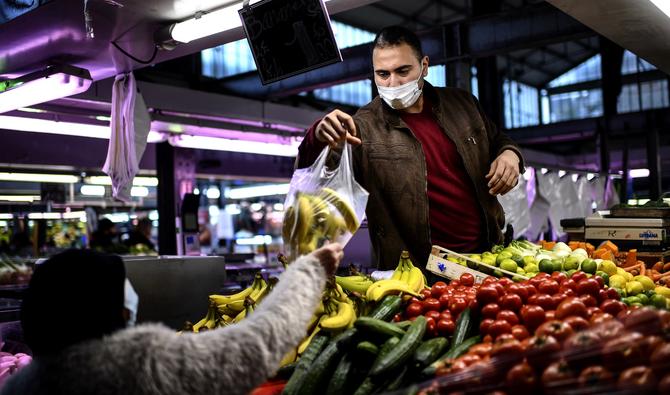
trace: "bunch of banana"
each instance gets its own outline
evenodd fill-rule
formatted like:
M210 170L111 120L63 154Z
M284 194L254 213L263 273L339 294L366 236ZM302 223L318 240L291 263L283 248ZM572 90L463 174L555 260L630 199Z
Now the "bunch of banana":
M414 266L410 258L408 251L402 251L399 262L391 278L392 279L401 281L407 283L410 289L416 292L418 292L425 288L427 283L425 277L422 272L418 267Z
M192 326L191 330L196 333L206 330L210 330L216 328L218 325L218 316L217 312L216 305L210 302L208 309L207 315L202 319Z
M338 332L352 327L356 319L356 315L353 302L347 298L344 301L333 298L331 298L326 306L326 313L329 315L320 320L319 325L321 329L330 332Z
M298 255L306 254L316 249L325 240L335 240L347 231L354 233L358 228L360 224L352 207L340 194L329 188L324 188L316 195L299 192L295 193L295 202L286 209L283 222L282 235L284 242L289 247L289 251L294 258Z
M389 279L381 280L374 283L369 287L366 293L366 297L368 301L378 302L386 296L392 294L407 294L418 297L420 294L409 287L408 283L399 280Z
M366 276L359 274L344 277L340 276L335 276L336 283L341 286L345 290L351 292L357 292L360 294L365 294L367 290L374 282Z

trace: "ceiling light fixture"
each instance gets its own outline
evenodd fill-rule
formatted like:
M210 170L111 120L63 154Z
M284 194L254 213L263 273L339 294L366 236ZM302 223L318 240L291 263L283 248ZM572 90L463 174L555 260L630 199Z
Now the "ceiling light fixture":
M79 177L71 175L55 174L20 173L6 172L0 172L0 181L34 182L57 183L63 183L70 184L79 182Z
M187 148L213 150L255 154L293 157L297 156L298 150L298 144L289 144L267 143L253 141L237 140L209 137L184 135L180 136L170 136L168 140L172 146Z
M669 17L670 17L670 1L668 0L650 0L652 4L653 4L665 14Z
M632 178L644 178L648 177L650 173L649 169L643 168L639 168L641 169L631 169L629 172L629 177Z
M0 201L19 202L27 202L31 203L35 201L39 201L41 199L40 196L28 195L0 195Z
M278 195L284 195L288 193L290 184L286 183L284 184L275 184L255 186L247 187L233 188L226 191L225 194L226 198L231 199L244 199L258 197Z
M17 78L6 80L0 82L0 114L9 111L81 93L89 89L92 79L88 70L68 65L52 65L43 70L37 71Z
M155 177L150 177L136 176L133 180L133 186L141 186L148 187L146 186L156 187L158 184L158 179ZM106 176L88 176L90 177L85 177L84 182L88 184L101 185L112 185L110 177Z
M80 188L80 193L84 196L97 196L101 197L105 195L105 187L101 185L82 185Z

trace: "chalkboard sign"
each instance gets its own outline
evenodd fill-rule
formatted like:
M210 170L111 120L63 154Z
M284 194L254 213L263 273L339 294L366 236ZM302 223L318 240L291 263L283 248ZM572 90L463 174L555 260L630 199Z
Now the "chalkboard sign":
M340 62L342 58L331 28L330 20L322 0L263 0L250 6L243 7L239 12L246 35L260 75L261 81L264 85L333 63Z

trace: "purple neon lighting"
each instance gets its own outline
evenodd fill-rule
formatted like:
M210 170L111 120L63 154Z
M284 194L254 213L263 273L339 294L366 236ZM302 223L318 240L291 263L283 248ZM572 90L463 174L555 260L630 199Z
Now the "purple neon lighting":
M164 115L174 116L187 118L207 120L222 122L226 122L241 125L251 126L260 128L273 129L280 131L293 132L302 132L306 129L298 127L279 123L270 123L243 119L201 114L196 115L171 111L167 111L161 110L160 113Z

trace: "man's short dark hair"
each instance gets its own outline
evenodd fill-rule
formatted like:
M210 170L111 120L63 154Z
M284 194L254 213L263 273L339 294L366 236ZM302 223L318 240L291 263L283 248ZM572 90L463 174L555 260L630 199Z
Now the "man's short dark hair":
M413 31L401 26L396 25L383 28L376 36L373 42L373 48L384 48L396 46L402 44L406 44L410 46L420 62L423 57L423 53L421 43L417 35Z

